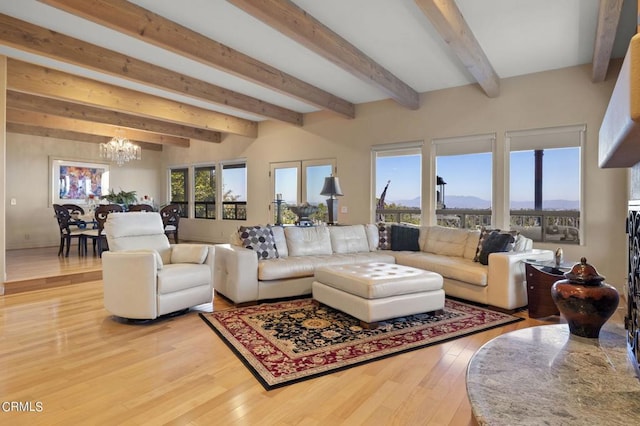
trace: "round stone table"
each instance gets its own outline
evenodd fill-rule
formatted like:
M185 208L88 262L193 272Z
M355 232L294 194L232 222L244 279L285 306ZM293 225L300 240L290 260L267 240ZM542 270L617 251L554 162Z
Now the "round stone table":
M640 382L628 357L625 336L626 331L619 325L606 325L601 331L599 339L587 339L571 335L566 324L540 326L517 330L500 336L488 342L473 355L467 370L467 391L474 416L480 425L640 425Z

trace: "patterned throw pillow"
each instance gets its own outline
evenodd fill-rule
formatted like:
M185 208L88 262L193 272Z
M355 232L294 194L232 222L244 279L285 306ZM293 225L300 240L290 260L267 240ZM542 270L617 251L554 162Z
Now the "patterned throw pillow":
M499 252L505 252L509 250L509 245L513 244L514 238L510 233L501 233L496 231L492 231L484 240L482 249L479 256L479 262L483 265L488 265L488 260L489 254Z
M257 254L259 260L264 259L279 258L278 253L274 238L270 227L254 226L247 227L241 226L237 231L243 247L254 250Z
M483 242L491 233L495 231L500 232L500 229L494 229L482 227L481 230L477 248L475 256L473 260L475 262L479 262L480 260L480 255L482 248Z
M391 250L391 224L381 222L377 224L379 235L379 243L378 248L381 250Z

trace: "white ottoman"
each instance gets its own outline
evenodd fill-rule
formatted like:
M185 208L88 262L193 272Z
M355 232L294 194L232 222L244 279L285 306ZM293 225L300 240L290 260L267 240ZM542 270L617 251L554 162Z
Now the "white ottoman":
M401 265L382 263L371 263L367 264L339 265L316 268L312 291L314 300L344 312L359 319L364 327L375 328L378 322L393 318L416 314L443 310L445 299L442 276L437 273Z

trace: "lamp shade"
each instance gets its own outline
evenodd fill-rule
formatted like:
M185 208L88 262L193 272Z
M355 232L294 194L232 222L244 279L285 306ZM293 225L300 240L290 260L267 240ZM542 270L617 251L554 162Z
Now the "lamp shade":
M332 197L333 196L342 196L343 194L341 189L338 178L334 176L330 176L325 178L323 187L320 194L321 195Z

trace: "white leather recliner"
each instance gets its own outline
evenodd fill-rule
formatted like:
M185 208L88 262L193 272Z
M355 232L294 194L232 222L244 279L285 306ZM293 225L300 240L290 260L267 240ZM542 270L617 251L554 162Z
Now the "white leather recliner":
M112 315L130 319L152 319L197 305L212 302L213 290L214 246L203 244L170 244L165 232L160 214L153 212L129 212L109 215L105 224L105 230L109 248L102 256L104 291L104 306Z

